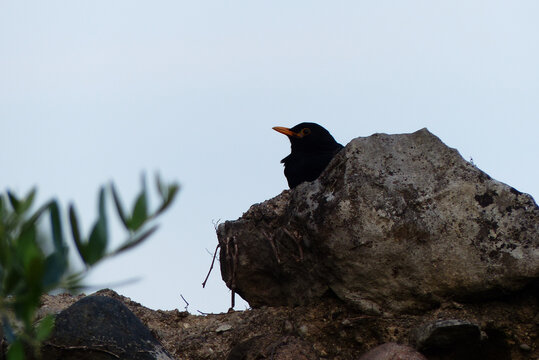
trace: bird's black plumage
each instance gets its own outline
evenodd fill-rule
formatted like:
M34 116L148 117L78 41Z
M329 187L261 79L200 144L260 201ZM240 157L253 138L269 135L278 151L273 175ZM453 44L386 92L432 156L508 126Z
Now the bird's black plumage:
M343 147L341 144L337 143L331 134L323 127L315 123L309 123L301 123L289 129L282 127L274 127L273 129L288 136L291 143L291 154L280 161L284 164L284 173L287 179L289 187L293 188L303 182L315 180L322 172L333 158Z

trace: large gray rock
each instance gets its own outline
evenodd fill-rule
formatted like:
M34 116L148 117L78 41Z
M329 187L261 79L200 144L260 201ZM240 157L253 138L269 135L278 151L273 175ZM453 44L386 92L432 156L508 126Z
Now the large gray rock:
M425 128L411 134L392 135L380 134L352 140L333 160L319 179L299 186L263 203L254 205L239 219L221 224L218 229L222 275L227 285L254 306L309 303L330 291L346 302L372 313L418 311L433 307L447 299L472 300L501 295L520 289L539 277L539 209L531 197L495 180L462 158L456 150L448 147Z

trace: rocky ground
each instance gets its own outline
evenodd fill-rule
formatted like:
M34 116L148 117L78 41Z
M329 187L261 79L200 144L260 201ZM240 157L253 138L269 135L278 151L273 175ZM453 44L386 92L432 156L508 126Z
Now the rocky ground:
M151 310L110 290L102 290L95 294L111 297L120 300L150 329L152 333L171 355L175 359L356 359L370 349L384 343L392 342L417 345L417 330L438 320L456 320L465 321L479 326L481 333L480 341L467 343L456 330L448 344L424 350L427 359L539 359L539 306L536 293L531 290L522 292L511 297L478 304L450 302L421 315L366 315L349 308L341 301L330 296L316 304L292 307L265 307L243 311L234 311L224 314L193 315L183 311ZM65 294L55 296L44 296L40 314L60 312L81 298Z

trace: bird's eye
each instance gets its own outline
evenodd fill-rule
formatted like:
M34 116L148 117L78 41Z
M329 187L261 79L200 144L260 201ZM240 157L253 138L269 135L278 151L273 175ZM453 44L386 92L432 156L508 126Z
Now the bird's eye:
M303 136L308 135L312 132L311 131L309 128L303 128L301 131L301 132Z

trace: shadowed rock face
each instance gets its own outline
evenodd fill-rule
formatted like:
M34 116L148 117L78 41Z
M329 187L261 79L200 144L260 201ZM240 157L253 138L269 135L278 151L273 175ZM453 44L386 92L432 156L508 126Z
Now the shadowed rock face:
M44 343L41 354L43 359L83 360L87 359L96 360L121 359L138 360L173 360L170 356L154 337L146 326L121 302L112 298L101 296L88 296L78 301L57 315L54 330L50 339Z
M503 295L522 288L539 277L539 209L531 197L493 179L463 159L456 150L448 147L425 128L414 133L395 135L378 134L353 140L332 161L319 179L299 186L263 203L254 205L238 220L225 222L218 227L222 276L226 283L253 306L302 304L314 301L329 291L348 303L368 312L416 312L431 308L446 300L478 300Z

